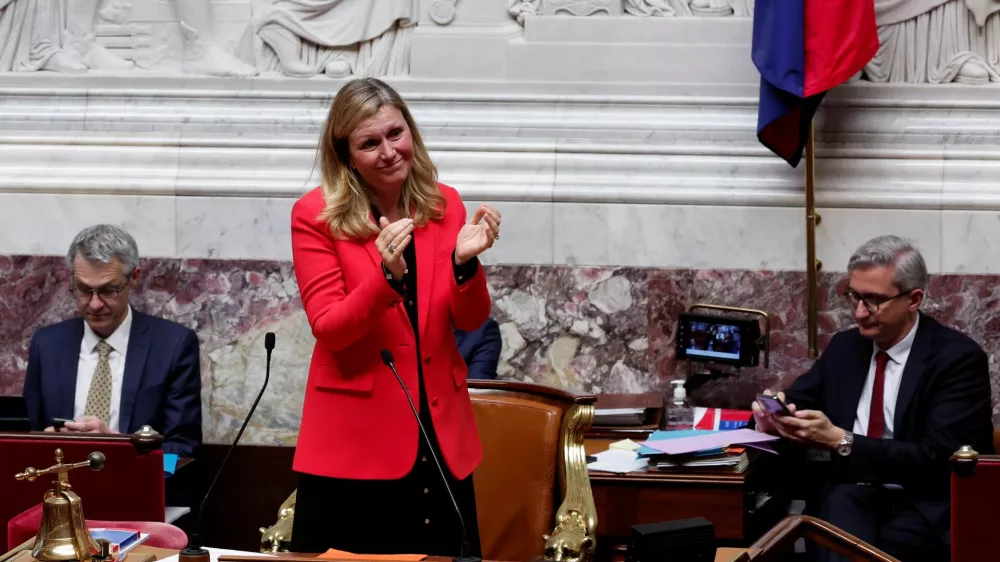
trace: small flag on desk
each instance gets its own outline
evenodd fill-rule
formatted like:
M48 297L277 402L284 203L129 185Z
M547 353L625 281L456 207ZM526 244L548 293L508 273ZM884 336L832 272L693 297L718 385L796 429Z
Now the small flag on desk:
M715 408L696 407L694 414L694 429L701 430L733 430L742 428L747 426L752 415L751 411L736 410Z
M812 119L825 93L863 69L876 53L879 46L873 0L756 0L754 10L752 59L761 76L757 133L759 141L795 168L801 159Z

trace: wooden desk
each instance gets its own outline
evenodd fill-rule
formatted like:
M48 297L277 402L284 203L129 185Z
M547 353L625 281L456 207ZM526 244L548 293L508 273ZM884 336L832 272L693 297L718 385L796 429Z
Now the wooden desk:
M703 517L714 523L716 536L724 545L746 547L778 522L787 513L786 504L778 498L772 498L758 508L758 495L775 488L770 481L769 467L777 460L760 454L743 474L726 473L714 474L657 471L617 474L592 472L590 478L598 518L597 539L599 560L611 560L627 541L632 525L698 517ZM604 435L586 438L585 446L588 455L608 449L610 443L621 438L617 435ZM645 437L632 436L637 440Z
M138 546L132 551L141 554L154 554L157 560L161 560L177 553L177 551L150 547ZM720 548L717 552L715 562L730 562L745 551L743 549L731 548ZM279 556L279 558L300 558L313 559L317 556L314 554L287 554ZM450 562L451 558L429 557L425 560L429 562Z

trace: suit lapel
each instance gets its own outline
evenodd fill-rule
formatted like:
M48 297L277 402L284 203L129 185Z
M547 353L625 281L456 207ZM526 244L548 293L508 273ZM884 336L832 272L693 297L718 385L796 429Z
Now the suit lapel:
M845 393L844 399L839 402L836 418L832 420L837 426L847 430L852 430L857 411L857 407L870 369L872 356L874 349L873 344L867 339L857 334L856 335L860 341L858 345L850 346L854 350L847 372L843 374L842 388Z
M436 249L436 242L438 226L434 221L429 221L427 225L421 228L416 228L414 232L414 240L417 259L418 311L418 320L420 336L423 340L426 329L431 302L432 289L434 280Z
M366 250L373 263L381 269L382 258L375 242L377 235L369 238L364 244ZM372 222L377 225L377 221L375 221L374 214L370 213L369 217Z
M52 417L60 417L66 419L74 419L76 385L79 367L79 361L84 331L84 321L81 317L72 322L66 343L59 352L58 372L59 372L57 395L56 401L57 407ZM52 420L44 420L45 425L49 424Z
M149 327L145 315L133 310L133 317L125 363L121 394L119 428L122 433L131 432L131 418L144 370L144 366L148 355L151 341L147 332Z
M932 319L921 316L917 330L903 372L898 392L893 419L894 437L899 438L902 434L902 419L921 381L926 370L926 359L932 347Z

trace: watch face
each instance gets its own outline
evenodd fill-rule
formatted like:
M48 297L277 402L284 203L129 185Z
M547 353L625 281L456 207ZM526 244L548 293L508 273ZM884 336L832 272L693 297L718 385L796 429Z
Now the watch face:
M851 444L842 442L838 446L836 450L839 455L844 456L848 456L851 451Z

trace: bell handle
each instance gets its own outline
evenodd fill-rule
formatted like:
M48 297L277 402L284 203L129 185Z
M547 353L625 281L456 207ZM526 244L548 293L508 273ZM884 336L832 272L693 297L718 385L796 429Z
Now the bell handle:
M104 455L98 451L94 451L88 455L88 460L76 463L62 464L62 450L57 448L56 455L57 464L45 469L40 470L33 467L26 468L24 472L17 473L14 480L34 482L38 477L50 474L64 474L70 471L78 468L89 467L95 471L101 470L104 466L106 459Z

